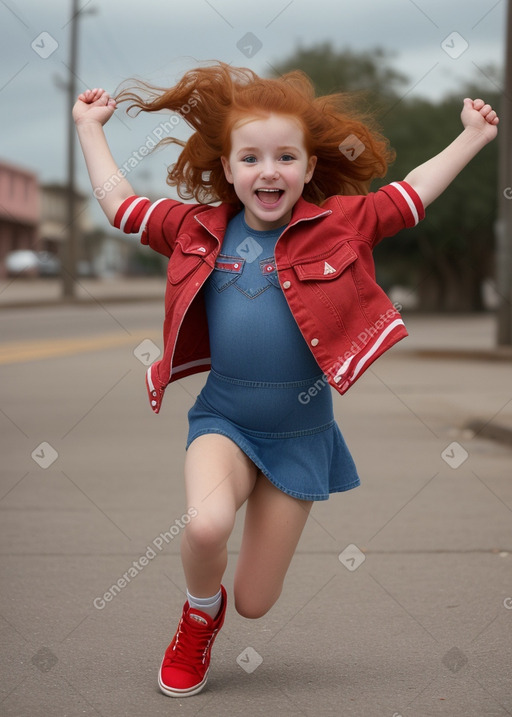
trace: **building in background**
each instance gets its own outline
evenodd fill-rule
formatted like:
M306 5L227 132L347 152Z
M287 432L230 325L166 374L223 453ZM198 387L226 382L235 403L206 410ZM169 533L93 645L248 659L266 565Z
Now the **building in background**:
M0 162L0 280L7 277L60 276L63 253L68 236L67 203L68 191L65 185L54 183L40 185L35 173L6 162ZM77 277L112 277L118 275L145 276L165 274L165 259L142 246L137 235L125 235L117 230L109 230L108 223L97 226L90 212L90 195L76 192L76 204L77 211L75 219L78 229L76 253L77 257Z
M50 183L41 186L41 206L40 249L52 256L62 260L66 241L68 236L67 203L68 191L66 186L55 183ZM85 236L93 231L94 227L88 209L88 196L77 191L75 197L76 214L75 221L78 227L77 246L77 255L78 269L87 274L92 274L92 258L90 248L85 241Z
M78 225L78 236L76 252L77 258L77 273L79 277L95 277L102 278L120 275L152 275L165 273L165 263L160 256L156 255L145 247L141 249L138 235L126 235L114 229L110 229L105 219L100 227L96 225L89 210L91 195L77 192L75 205L77 208L76 221ZM51 255L62 257L62 250L67 237L67 187L59 184L46 184L41 187L41 212L40 245L41 250Z
M41 207L39 183L36 174L30 171L0 160L0 278L4 278L7 273L5 262L7 255L14 251L26 250L35 251L39 250L39 228Z

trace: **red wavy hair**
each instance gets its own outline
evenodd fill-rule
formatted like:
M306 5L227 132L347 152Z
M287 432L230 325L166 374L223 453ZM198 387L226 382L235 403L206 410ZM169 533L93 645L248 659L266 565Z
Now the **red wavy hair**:
M167 184L176 187L179 197L205 203L217 201L239 203L232 184L226 180L220 157L229 155L231 130L241 120L248 117L264 117L274 113L297 117L303 127L305 143L309 155L316 155L318 159L312 180L304 186L303 197L318 205L334 194L367 194L372 179L385 176L388 164L394 157L387 140L382 136L369 117L357 112L353 106L353 97L340 93L316 97L311 80L301 71L293 71L273 79L261 78L248 68L236 68L220 62L213 65L190 70L170 89L159 88L140 81L117 94L116 102L129 102L127 113L134 107L139 111L154 112L166 109L180 115L194 131L187 142L171 136L162 139L158 145L170 143L183 147L178 159L168 170ZM340 150L340 145L351 135L364 144L364 150L353 160Z

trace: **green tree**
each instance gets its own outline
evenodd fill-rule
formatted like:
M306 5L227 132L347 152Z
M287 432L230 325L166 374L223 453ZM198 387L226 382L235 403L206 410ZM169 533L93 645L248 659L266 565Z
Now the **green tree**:
M459 175L449 188L428 208L425 220L414 229L401 233L391 241L385 242L377 248L376 257L378 264L395 267L395 279L417 291L421 311L481 311L484 307L482 289L485 280L494 274L494 229L497 189L497 142L485 148ZM410 169L437 153L461 131L460 113L464 96L483 96L496 106L498 98L480 88L466 87L459 94L446 97L436 104L425 100L416 99L401 103L401 110L383 118L384 131L397 151L397 158L389 173L394 180L404 177Z
M474 311L483 309L482 284L493 272L493 227L495 215L497 174L497 142L484 149L459 176L445 193L428 208L426 219L415 229L403 232L378 246L375 255L378 277L386 288L396 283L407 286L418 295L420 310ZM336 51L329 42L309 48L300 48L290 57L274 66L275 73L279 74L294 69L302 69L310 76L318 93L344 92L357 93L363 112L369 109L396 151L397 157L385 180L377 180L371 189L376 189L386 181L401 179L413 168L441 150L461 131L460 115L463 97L483 96L496 106L498 99L495 92L490 92L488 84L463 87L460 93L442 98L436 102L407 95L411 82L391 66L392 55L380 49L367 53L357 53L348 49Z
M307 48L299 47L291 57L273 65L274 74L279 75L292 70L301 69L311 78L318 94L327 94L335 92L359 93L361 103L366 103L374 111L378 108L383 112L385 108L399 99L407 82L407 76L392 68L390 62L393 55L387 51L377 48L368 53L358 53L346 48L340 51L335 50L329 41Z

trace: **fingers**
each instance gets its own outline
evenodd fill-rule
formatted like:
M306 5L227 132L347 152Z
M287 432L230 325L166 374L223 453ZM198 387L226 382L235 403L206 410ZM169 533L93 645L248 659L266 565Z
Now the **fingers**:
M478 111L485 120L490 124L496 125L500 122L496 112L491 105L486 103L480 98L473 100L468 99L470 98L465 98L464 103L466 105L472 104L474 110Z
M81 93L77 98L87 104L91 104L97 102L101 105L116 106L116 102L110 95L110 94L101 88L95 88L91 89L88 89Z
M478 101L482 103L479 110L481 114L489 124L497 124L499 121L496 111L492 109L491 105L485 103L481 100Z

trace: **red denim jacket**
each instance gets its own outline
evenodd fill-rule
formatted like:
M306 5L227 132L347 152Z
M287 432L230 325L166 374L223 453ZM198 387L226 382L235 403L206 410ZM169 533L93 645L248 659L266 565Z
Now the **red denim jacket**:
M294 208L291 220L279 238L275 248L275 259L279 282L297 324L330 385L342 395L381 354L408 334L398 311L376 282L372 249L382 238L414 225L425 216L420 198L411 186L404 182L394 182L366 196L332 196L320 207L299 199ZM162 358L151 365L147 371L146 383L153 412L159 412L165 388L170 382L210 368L209 333L201 288L214 268L228 222L240 208L229 204L217 205L186 204L170 199L161 199L153 203L145 197L130 197L120 207L115 218L115 226L128 234L141 232L141 242L169 257L163 334L164 345Z

